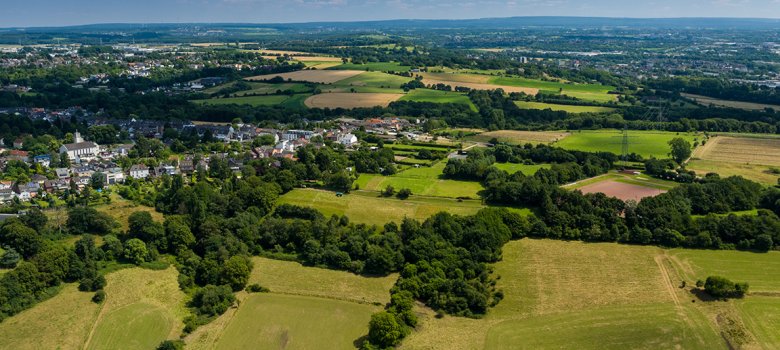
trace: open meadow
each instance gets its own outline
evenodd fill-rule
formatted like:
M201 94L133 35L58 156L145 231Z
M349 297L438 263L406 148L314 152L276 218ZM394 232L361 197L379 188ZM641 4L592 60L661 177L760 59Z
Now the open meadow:
M385 108L392 102L401 98L404 94L382 93L323 93L310 96L304 102L307 107L312 108L331 108L329 109L342 108L348 109L355 108L364 108L380 106Z
M623 135L622 131L618 130L583 130L579 131L574 131L567 137L555 143L556 146L569 150L576 150L588 152L610 152L618 155L621 154ZM680 137L693 144L695 139L703 139L703 136L698 136L692 133L680 133L656 131L636 131L628 130L629 142L628 152L637 154L647 158L651 157L662 158L667 158L670 148L668 142L674 138Z
M495 265L495 274L500 277L496 286L506 297L482 319L476 320L446 316L440 319L422 309L421 325L402 345L403 349L506 349L572 348L586 349L627 349L689 348L724 349L728 348L709 318L693 304L684 304L680 299L684 292L675 287L676 277L670 277L663 260L664 251L660 248L621 245L610 243L591 243L525 239L508 243L503 249L503 260Z
M179 289L177 280L178 272L172 267L165 270L156 271L138 268L123 269L106 275L106 300L100 305L93 303L91 299L94 293L78 291L75 284L66 284L57 295L0 323L0 348L7 349L153 349L163 340L177 338L183 326L182 320L186 314L184 293Z
M448 103L465 104L469 106L471 110L476 112L477 108L471 101L468 96L462 93L427 89L415 89L403 96L400 101L426 102L441 103Z
M484 207L479 200L465 200L461 201L449 198L413 196L405 200L401 200L394 197L390 198L380 197L380 193L373 191L354 191L342 197L337 197L334 192L310 189L296 189L280 197L279 203L284 203L315 208L327 216L334 215L347 215L352 222L369 224L382 225L390 221L399 222L405 217L420 220L424 220L436 213L443 211L459 215L472 215Z
M706 106L712 105L715 106L733 108L748 110L755 110L759 111L769 108L776 110L780 110L780 106L775 105L747 102L739 101L725 100L698 95L685 93L681 93L681 96L693 100L697 103Z
M489 142L494 138L503 143L518 145L523 145L527 143L536 144L542 143L547 144L562 140L571 135L567 132L530 131L504 130L499 130L497 131L490 131L467 137L468 140L480 142Z
M317 349L326 344L328 349L354 349L358 347L361 339L367 334L370 315L382 309L381 305L389 301L389 290L395 282L397 275L382 277L364 277L345 272L303 266L295 262L278 261L262 258L253 258L254 267L249 283L258 283L270 289L270 293L253 294L239 293L238 307L231 309L211 323L198 329L185 339L188 349L244 349L248 348L269 349Z
M522 109L533 109L542 110L549 109L555 111L564 111L568 113L602 113L615 111L613 108L596 106L588 106L566 105L537 102L519 101L514 101L515 105Z
M397 62L371 62L363 64L347 63L333 67L328 69L335 70L351 70L370 71L391 72L389 71L400 72L407 72L413 68L410 66L404 66Z
M529 95L533 95L537 94L539 90L535 88L529 87L505 85L497 84L488 82L491 76L474 74L446 73L419 73L423 78L422 82L427 85L433 85L442 84L451 86L453 89L458 86L468 88L474 90L488 90L503 89L505 93L517 92L521 92Z
M194 103L217 105L234 104L256 106L266 106L283 105L292 108L305 108L304 102L311 94L296 94L294 95L271 95L249 96L222 98L216 98L201 100L193 100Z
M738 175L748 179L769 185L775 185L780 175L777 170L780 166L780 139L755 135L732 135L728 136L716 136L709 139L706 144L696 149L687 167L703 175L710 172L717 173L724 177Z
M519 171L528 176L535 174L538 170L543 169L549 169L551 166L551 164L535 164L531 165L511 163L497 163L492 164L497 168L504 171L508 172L509 174L513 174Z
M297 82L301 81L317 83L330 84L364 73L363 71L351 70L304 70L285 73L279 73L256 76L248 78L245 80L254 81L266 81L276 77L280 77L286 81L290 81Z
M387 186L392 186L396 191L403 188L407 188L411 190L413 195L457 198L462 197L479 198L478 192L484 189L480 183L472 181L462 181L446 179L442 178L442 172L446 164L443 160L429 167L410 168L390 176L375 175L369 174L361 174L356 183L361 190L382 192Z

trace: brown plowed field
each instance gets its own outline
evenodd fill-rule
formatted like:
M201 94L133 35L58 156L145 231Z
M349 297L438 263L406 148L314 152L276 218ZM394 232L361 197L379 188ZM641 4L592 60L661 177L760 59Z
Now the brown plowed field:
M639 201L643 198L656 196L666 192L665 190L656 189L652 188L614 181L602 181L579 188L583 193L603 193L608 196L615 197L624 201L629 200Z

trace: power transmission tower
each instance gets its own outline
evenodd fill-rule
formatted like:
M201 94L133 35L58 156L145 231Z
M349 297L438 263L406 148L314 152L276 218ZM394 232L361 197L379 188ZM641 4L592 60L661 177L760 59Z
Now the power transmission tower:
M627 127L624 126L622 138L622 146L621 150L624 167L628 166L629 144L629 138L628 131Z

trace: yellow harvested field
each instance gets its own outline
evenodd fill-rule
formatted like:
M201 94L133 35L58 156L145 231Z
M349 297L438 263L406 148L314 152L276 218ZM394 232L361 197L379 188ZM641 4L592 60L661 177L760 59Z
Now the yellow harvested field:
M443 81L466 83L489 84L489 79L492 77L488 75L473 74L437 73L419 73L419 75L428 80Z
M780 139L764 138L742 137L716 136L710 139L704 146L697 148L692 157L695 158L711 161L746 164L756 164L772 166L780 166Z
M253 51L259 52L265 55L272 55L276 56L281 55L293 56L300 55L309 55L310 53L296 51L274 50L263 49L261 50L255 50Z
M272 79L276 77L281 77L285 80L299 81L303 81L317 83L330 84L364 73L364 71L350 70L302 70L304 71L299 71L284 73L261 75L248 78L246 80L255 81L264 81Z
M319 56L292 56L293 60L301 62L331 62L342 63L342 58L337 57ZM262 56L263 58L268 59L275 60L279 56Z
M381 93L322 93L307 98L304 103L307 107L314 108L351 108L374 107L379 106L386 107L392 102L397 100L403 96L403 94Z
M513 144L538 143L550 143L559 141L569 136L571 133L563 132L551 132L527 131L505 130L499 130L497 131L492 131L479 134L473 137L476 141L487 142L494 138L498 139L499 141Z
M735 101L718 99L705 96L683 93L682 92L682 96L693 100L702 105L711 105L723 107L735 108L747 110L763 110L767 108L772 108L776 110L780 110L780 106L777 105L773 105L757 103L739 101Z

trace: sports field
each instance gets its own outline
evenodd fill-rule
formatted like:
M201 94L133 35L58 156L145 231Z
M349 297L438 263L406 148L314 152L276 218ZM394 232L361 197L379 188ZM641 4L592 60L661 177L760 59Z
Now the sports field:
M705 313L697 308L698 304L683 303L684 292L676 288L676 277L670 275L661 248L620 245L609 243L591 243L525 239L508 243L503 249L503 260L495 265L495 274L500 277L496 286L506 297L484 319L474 320L446 316L439 320L430 313L425 314L417 331L404 341L402 349L550 349L567 348L590 349L650 349L667 348L726 349L726 345Z
M547 144L564 139L570 135L568 132L527 131L507 130L500 130L496 131L493 131L481 133L476 135L467 137L470 140L480 142L489 142L494 138L498 139L499 142L518 145L522 145L528 143L535 144L542 143Z
M602 113L614 111L614 109L609 107L589 106L566 105L537 102L519 101L515 101L515 104L522 109L533 109L542 110L549 109L555 111L564 111L570 113Z
M279 203L284 203L315 208L327 216L334 215L347 215L352 222L381 225L391 221L399 222L405 217L420 220L424 220L436 213L443 211L460 215L472 215L483 208L479 200L469 200L459 201L454 199L435 197L427 197L413 196L405 200L380 197L378 192L372 191L354 191L342 197L337 197L334 192L310 189L296 189L280 197Z
M621 154L623 137L621 130L608 130L590 130L574 131L567 137L555 143L555 145L568 150L576 150L590 152L610 152L616 154ZM646 158L652 157L661 158L667 158L670 150L668 143L671 139L678 137L685 139L692 144L696 138L702 139L704 136L697 136L692 133L681 133L654 131L628 131L629 139L629 143L628 152L638 154Z
M361 174L356 182L361 190L374 191L383 191L387 186L391 186L397 190L404 188L412 190L412 195L417 195L443 197L456 198L460 197L479 198L478 192L483 189L480 183L471 181L462 181L443 179L441 176L446 163L442 161L430 167L411 168L400 172L391 176L387 176L367 174Z
M329 109L342 108L348 109L355 108L364 108L381 106L386 107L392 102L402 97L402 94L386 93L323 93L310 96L304 102L307 107L312 108L331 108Z

